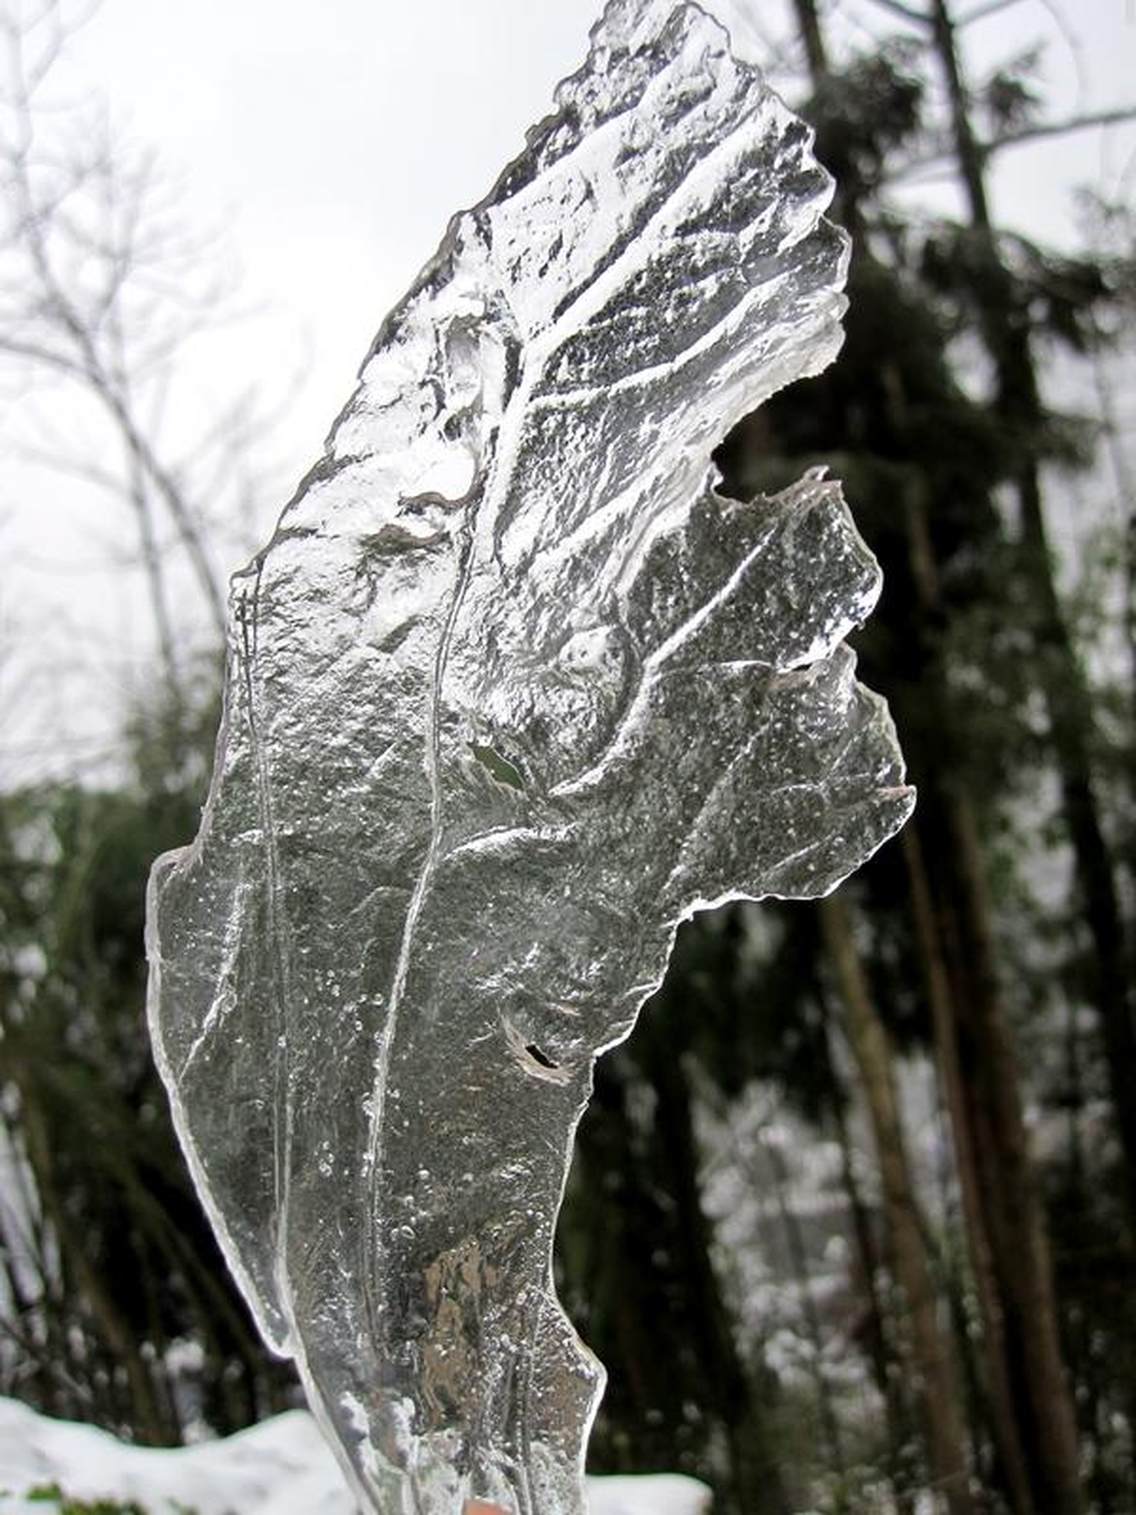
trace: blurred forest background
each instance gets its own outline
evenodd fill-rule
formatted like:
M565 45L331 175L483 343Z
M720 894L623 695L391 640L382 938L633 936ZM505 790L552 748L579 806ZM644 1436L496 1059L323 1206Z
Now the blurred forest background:
M557 1269L564 1304L611 1374L591 1453L594 1471L685 1470L713 1485L716 1514L1115 1515L1136 1510L1136 1011L1133 990L1136 540L1133 360L1136 244L1125 199L1083 194L1081 250L1055 252L997 223L988 195L991 165L1027 141L1084 129L1108 112L1056 119L1045 102L1025 3L1019 52L977 72L964 62L967 29L1014 0L875 0L856 47L830 33L831 6L796 0L781 71L839 185L835 214L854 239L846 348L828 374L783 393L726 440L718 456L728 492L748 497L830 464L886 574L880 609L856 640L865 680L888 696L920 800L914 821L852 882L822 904L740 906L692 921L633 1039L600 1063L560 1226ZM147 596L151 675L123 699L112 753L0 789L0 1392L155 1446L236 1429L298 1400L290 1371L265 1356L196 1203L150 1057L144 1026L143 891L150 860L195 833L217 716L225 577L244 530L287 494L263 460L278 421L263 395L194 408L195 437L168 442L180 375L202 331L226 318L232 293L148 154L116 138L100 103L51 94L70 29L58 6L0 7L0 384L14 420L0 432L10 489L62 474L128 525ZM961 216L931 214L902 189L935 177L953 183ZM5 609L0 659L16 648L18 613ZM4 716L28 694L6 682Z

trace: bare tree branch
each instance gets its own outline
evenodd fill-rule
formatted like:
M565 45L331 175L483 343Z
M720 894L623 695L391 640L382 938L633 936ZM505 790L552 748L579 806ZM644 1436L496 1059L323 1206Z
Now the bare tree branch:
M932 25L932 16L907 4L902 0L872 0L872 3L904 20L921 27L929 29Z
M1094 112L1081 113L1060 121L1035 123L1008 132L990 141L981 143L980 148L985 157L1005 148L1020 145L1036 139L1072 133L1077 131L1126 123L1136 119L1136 104Z
M105 111L68 108L42 142L49 79L71 33L95 8L67 14L59 0L45 0L34 8L0 3L0 43L7 55L7 78L0 78L0 100L7 108L7 129L0 140L0 172L9 208L0 232L0 357L64 380L99 404L125 450L117 498L133 514L162 657L172 678L174 636L163 587L155 508L168 517L196 579L217 640L224 636L224 600L204 535L202 515L189 495L188 475L165 458L154 418L161 415L163 391L186 342L208 325L223 291L219 283L200 278L202 244L181 233L175 204L162 202L152 153L125 152L112 138Z
M1084 130L1121 124L1136 120L1136 104L1076 115L1059 121L1039 122L1011 130L995 138L975 143L978 153L984 161L1006 149L1028 144L1034 141ZM888 174L889 182L896 183L927 178L926 170L933 171L949 164L952 152L948 145L908 160Z
M955 26L960 29L999 13L1021 2L1021 0L989 0L989 3L979 5L969 12L958 18Z

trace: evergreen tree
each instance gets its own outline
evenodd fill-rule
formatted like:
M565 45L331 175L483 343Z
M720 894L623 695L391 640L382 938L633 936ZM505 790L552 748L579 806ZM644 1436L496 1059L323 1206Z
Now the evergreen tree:
M203 741L216 722L213 702L200 712L196 732L184 731L185 709L179 697L174 728L150 719L135 727L135 771L117 787L89 788L67 782L0 796L0 1097L12 1168L20 1183L20 1203L3 1207L4 1259L12 1324L6 1388L53 1414L88 1420L151 1445L177 1444L189 1427L203 1423L219 1431L234 1431L290 1401L290 1375L268 1360L204 1217L172 1130L166 1098L151 1060L145 1029L145 965L141 948L146 875L156 850L179 844L192 829L204 778Z

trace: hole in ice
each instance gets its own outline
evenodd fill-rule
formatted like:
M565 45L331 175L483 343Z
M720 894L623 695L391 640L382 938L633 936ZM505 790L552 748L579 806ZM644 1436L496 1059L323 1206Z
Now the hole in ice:
M524 778L521 770L493 748L470 742L469 746L473 755L488 771L497 782L519 790L524 790Z
M799 456L780 456L767 405L760 410L747 416L732 429L713 452L713 461L722 474L716 492L723 497L749 503L760 495L771 496L797 482L800 477Z
M559 1064L552 1060L536 1043L526 1043L525 1050L535 1061L548 1070L555 1071L559 1068Z
M508 1048L518 1065L528 1076L550 1084L565 1086L571 1082L573 1076L572 1069L554 1060L536 1043L525 1039L525 1033L505 1014L501 1020Z

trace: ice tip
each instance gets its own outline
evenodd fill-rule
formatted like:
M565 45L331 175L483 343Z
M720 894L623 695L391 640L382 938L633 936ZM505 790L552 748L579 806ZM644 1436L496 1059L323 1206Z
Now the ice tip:
M678 18L684 16L701 19L718 34L722 51L734 55L728 26L714 10L694 0L608 0L591 31L592 53L614 47L637 52L657 37Z

